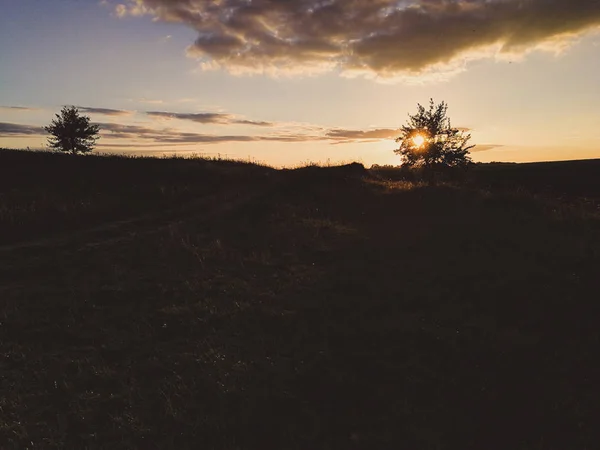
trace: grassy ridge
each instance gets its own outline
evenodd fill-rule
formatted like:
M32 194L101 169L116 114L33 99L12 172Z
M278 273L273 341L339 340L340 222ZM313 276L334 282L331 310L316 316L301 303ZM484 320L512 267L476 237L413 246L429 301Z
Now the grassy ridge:
M478 165L473 175L477 182L486 184L494 188L503 188L520 187L539 192L545 192L562 198L575 197L582 197L600 199L600 184L597 177L600 172L600 159L582 160L538 163L510 164L495 163Z
M367 174L354 167L300 169L288 172L233 162L72 157L0 152L0 193L4 207L0 227L5 236L0 255L0 448L212 448L217 449L394 448L579 449L595 447L600 441L595 420L599 413L597 357L600 341L597 324L600 257L600 225L595 209L495 189L486 177L463 187L444 185L432 187ZM44 197L39 209L15 207ZM55 228L47 227L49 216L59 223Z
M202 159L125 157L121 156L83 157L45 152L32 152L1 150L0 155L0 222L1 230L0 243L6 243L68 231L118 220L129 219L145 214L163 212L188 201L233 190L242 190L247 183L255 184L275 170L269 168L247 163L227 161L213 161Z

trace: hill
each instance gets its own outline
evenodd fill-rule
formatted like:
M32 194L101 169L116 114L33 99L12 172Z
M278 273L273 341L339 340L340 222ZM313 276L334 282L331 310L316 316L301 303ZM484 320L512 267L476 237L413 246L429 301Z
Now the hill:
M561 165L571 175L557 178L558 166L485 166L462 185L425 186L354 166L282 170L231 161L73 156L0 150L0 448L93 449L205 448L210 449L508 449L585 449L600 445L596 419L600 414L598 390L600 223L595 203L578 199L597 196L599 181L593 168L580 185L581 170ZM551 190L529 180L551 180Z

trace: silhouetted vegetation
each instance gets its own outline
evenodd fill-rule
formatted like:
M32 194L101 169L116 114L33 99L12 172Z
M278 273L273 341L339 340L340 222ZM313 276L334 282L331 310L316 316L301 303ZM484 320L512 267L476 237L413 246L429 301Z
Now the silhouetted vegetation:
M53 136L48 139L50 148L57 150L74 154L91 152L95 144L99 138L99 126L90 124L90 117L81 115L76 107L62 107L61 113L56 115L49 126L43 128Z
M48 152L0 152L0 449L99 449L201 448L213 449L585 449L599 446L600 395L597 384L600 247L600 218L596 205L571 201L580 196L600 198L597 161L513 166L476 165L464 185L441 183L435 187L394 176L394 168L367 171L360 165L279 170L240 162L174 158L159 159L98 156L75 158ZM541 197L527 182L553 184ZM522 187L500 185L505 177Z
M581 198L594 199L600 199L600 159L591 160L569 161L514 164L516 163L500 163L478 164L474 170L469 174L471 179L470 183L487 187L494 190L524 190L547 195L564 200Z
M395 140L400 143L400 147L394 152L401 156L401 162L403 166L421 168L427 176L431 178L435 172L446 171L450 169L465 169L471 162L468 151L475 146L466 145L471 136L458 129L451 126L451 122L447 115L448 105L444 102L436 105L432 98L428 110L420 104L417 105L417 113L409 116L409 122L401 127L401 135Z

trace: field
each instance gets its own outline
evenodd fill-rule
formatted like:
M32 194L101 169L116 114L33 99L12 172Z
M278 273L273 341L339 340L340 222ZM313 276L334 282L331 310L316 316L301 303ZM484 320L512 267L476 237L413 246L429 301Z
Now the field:
M600 209L600 161L478 166L460 183L424 184L403 179L392 169L366 171L359 165L281 170L233 161L101 157L0 150L0 449L487 449L591 449L600 447L600 363Z

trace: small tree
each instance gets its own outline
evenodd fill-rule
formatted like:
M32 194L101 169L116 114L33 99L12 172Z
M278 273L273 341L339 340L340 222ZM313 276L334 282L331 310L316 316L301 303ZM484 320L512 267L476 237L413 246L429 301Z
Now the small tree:
M48 139L50 147L54 149L75 154L80 153L86 153L92 151L96 142L99 138L99 126L90 124L90 117L81 115L75 106L67 107L65 106L52 122L49 126L43 128L53 136Z
M469 151L475 145L467 146L471 135L451 126L450 120L446 115L448 107L444 101L436 106L432 98L428 110L419 104L417 114L409 116L408 124L401 127L401 135L395 140L400 143L400 147L394 151L401 156L402 165L410 167L422 167L427 175L433 181L434 172L445 169L457 169L466 168L472 161L469 155Z

